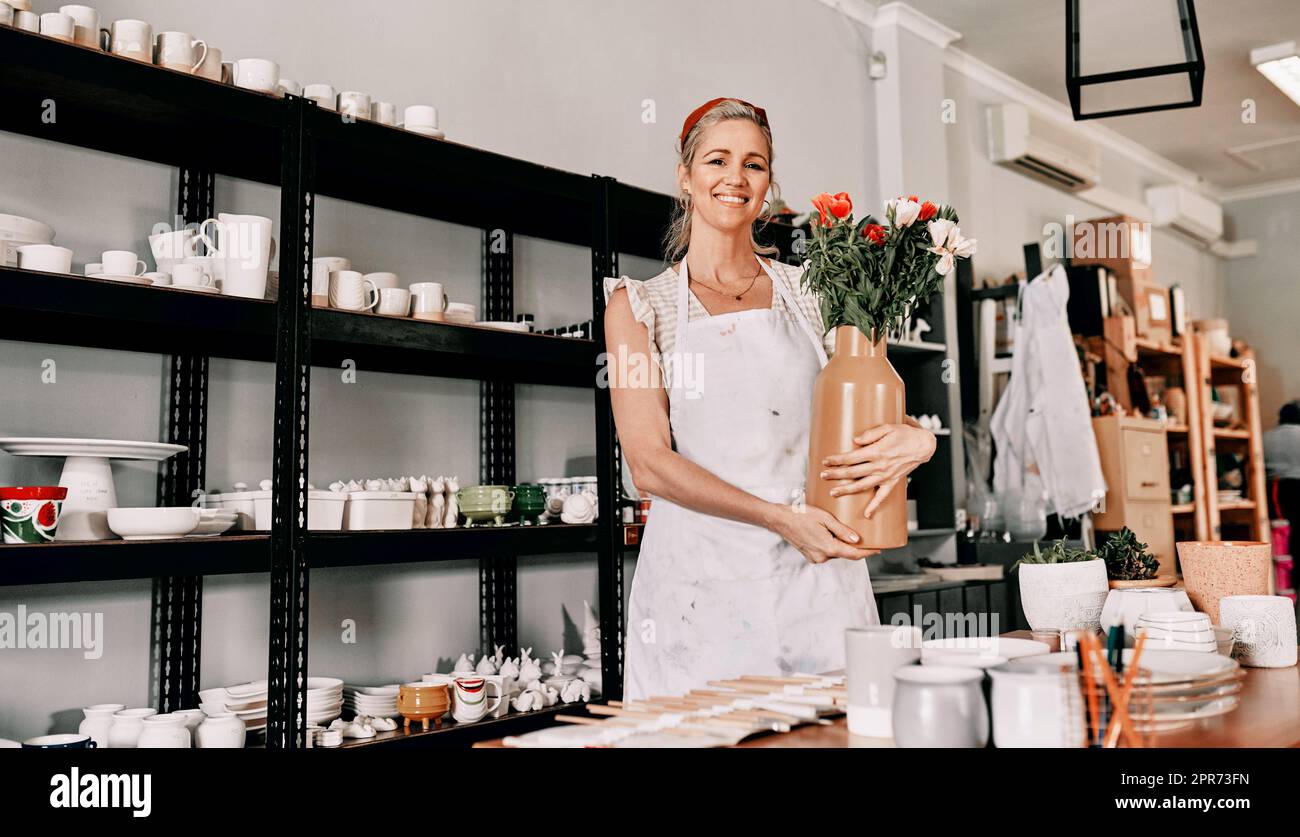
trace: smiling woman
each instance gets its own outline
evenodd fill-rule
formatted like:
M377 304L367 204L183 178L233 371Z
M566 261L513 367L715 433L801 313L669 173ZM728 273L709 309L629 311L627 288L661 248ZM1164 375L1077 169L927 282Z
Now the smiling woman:
M678 167L678 213L665 241L669 267L651 280L606 279L606 335L609 357L650 357L664 366L666 385L637 383L610 367L611 399L624 455L637 490L655 497L632 584L628 616L625 696L631 700L690 691L714 679L744 675L820 672L844 667L844 629L879 621L864 558L870 555L851 528L824 510L803 505L813 382L827 360L824 329L816 299L799 291L799 269L761 257L773 251L756 243L752 226L766 214L766 195L774 194L772 132L763 110L737 99L720 99L697 108L683 126ZM893 424L876 429L829 468L827 479L856 479L851 490L867 491L896 484L934 450L934 437L918 428Z

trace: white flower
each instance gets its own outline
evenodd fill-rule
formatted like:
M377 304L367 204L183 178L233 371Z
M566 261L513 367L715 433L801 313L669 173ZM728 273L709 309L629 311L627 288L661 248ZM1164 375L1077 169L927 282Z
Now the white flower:
M945 277L953 268L955 258L967 258L977 252L977 240L962 237L958 226L952 220L938 219L928 223L928 229L934 246L927 249L941 257L935 267L936 273Z
M911 226L918 217L921 207L917 202L902 198L887 202L886 207L887 213L891 208L894 212L894 222L896 227L903 228Z

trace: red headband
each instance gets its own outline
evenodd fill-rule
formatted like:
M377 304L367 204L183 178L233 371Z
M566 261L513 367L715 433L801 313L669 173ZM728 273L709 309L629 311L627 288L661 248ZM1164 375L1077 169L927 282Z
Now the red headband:
M685 120L679 139L683 146L687 136L691 130L704 115L715 106L724 101L734 101L752 108L755 112L761 125L770 129L765 110L750 103L733 97L720 97L708 101L691 112Z

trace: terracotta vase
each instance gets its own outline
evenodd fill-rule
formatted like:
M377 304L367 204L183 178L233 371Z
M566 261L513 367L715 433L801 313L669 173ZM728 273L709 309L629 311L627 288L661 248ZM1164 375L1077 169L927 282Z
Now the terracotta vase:
M1220 599L1226 596L1251 595L1267 595L1270 573L1272 569L1271 545L1264 542L1208 541L1204 542L1178 542L1176 546L1187 594L1198 611L1208 614L1213 624L1220 624Z
M907 544L906 486L897 485L869 520L864 517L864 510L873 495L871 491L835 497L829 494L834 486L850 482L825 480L820 477L824 457L852 450L855 446L853 439L863 431L882 424L902 424L905 416L905 390L903 382L886 358L886 340L872 341L854 326L840 326L835 329L835 353L818 376L814 388L806 500L808 505L825 510L859 534L862 547L878 549L896 548Z

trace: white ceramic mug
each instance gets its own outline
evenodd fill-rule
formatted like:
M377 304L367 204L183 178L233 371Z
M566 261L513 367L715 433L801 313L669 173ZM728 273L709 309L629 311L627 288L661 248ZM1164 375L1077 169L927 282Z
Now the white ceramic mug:
M280 71L277 63L267 59L251 58L240 59L234 63L232 79L234 85L242 88L272 93L276 92L280 76Z
M7 3L0 2L0 26L14 26L15 9Z
M441 284L434 282L413 283L410 287L413 309L412 316L418 319L442 319L448 300Z
M277 85L278 91L281 95L287 95L302 96L303 92L303 88L301 84L294 80L290 79L280 78Z
M496 708L489 713L490 717L497 718L503 717L509 713L510 709L511 688L510 679L498 674L481 674L476 676L485 680L485 689L490 700L500 698Z
M388 126L395 126L397 123L397 110L395 104L388 102L372 102L370 117L372 120Z
M152 51L153 37L151 25L146 21L134 19L124 19L113 22L110 31L110 51L115 55L146 63L152 62Z
M885 626L852 627L845 631L846 669L849 702L847 712L850 734L881 738L893 737L892 708L895 686L893 675L896 669L920 661L922 633L916 626Z
M330 275L333 271L350 270L352 266L349 259L342 257L318 257L313 259L312 278L312 304L321 307L328 307L328 302Z
M345 91L338 94L336 110L341 114L361 118L369 118L371 107L371 98L368 94L357 91Z
M53 13L45 13L40 16L40 34L59 40L71 43L75 41L76 24L74 19L69 15L58 12Z
M155 38L154 63L159 66L178 71L192 74L206 60L207 48L206 41L195 39L188 33L172 31L159 33Z
M477 676L457 678L454 684L455 699L452 714L456 721L462 723L472 723L490 715L498 709L504 698L500 693L494 698L489 695L488 684L482 677Z
M333 111L336 106L337 95L335 90L331 85L325 84L308 84L303 89L302 95L317 102L320 107Z
M989 670L992 681L992 701L993 741L998 748L1061 748L1082 746L1084 721L1077 692L1072 697L1069 693L1070 683L1061 676L1058 666L1033 664L1031 657L1008 666L996 667Z
M380 288L379 293L379 301L377 313L387 315L404 317L408 316L410 305L410 294L408 290L399 288Z
M329 292L329 302L332 307L343 310L359 311L364 310L373 310L379 301L379 291L370 280L365 279L360 272L349 270L341 270L330 273Z
M222 69L223 63L221 49L209 47L202 61L193 73L208 80L220 82L222 78Z
M262 216L220 213L216 219L206 219L200 227L198 235L213 253L217 253L224 262L215 277L222 280L222 295L264 300L266 293L270 255L272 247L271 230L272 220Z
M364 275L365 278L373 282L377 289L392 288L396 288L400 286L400 280L397 274L389 272L372 272Z
M70 249L53 245L25 245L18 248L18 269L57 273L71 273L73 253Z
M144 260L138 258L134 251L112 250L103 252L101 258L104 273L117 276L139 276L146 272L148 267Z
M199 265L190 263L183 263L175 266L172 273L172 283L178 287L213 287L215 283L214 278Z
M426 105L412 105L405 108L403 116L403 125L408 129L425 129L436 130L438 126L438 116L436 108Z
M92 7L84 5L64 5L59 8L59 12L72 17L74 21L74 40L77 44L92 48L99 48L100 22L100 16L98 11Z
M28 10L15 9L13 16L13 26L20 30L32 33L40 33L40 16Z

